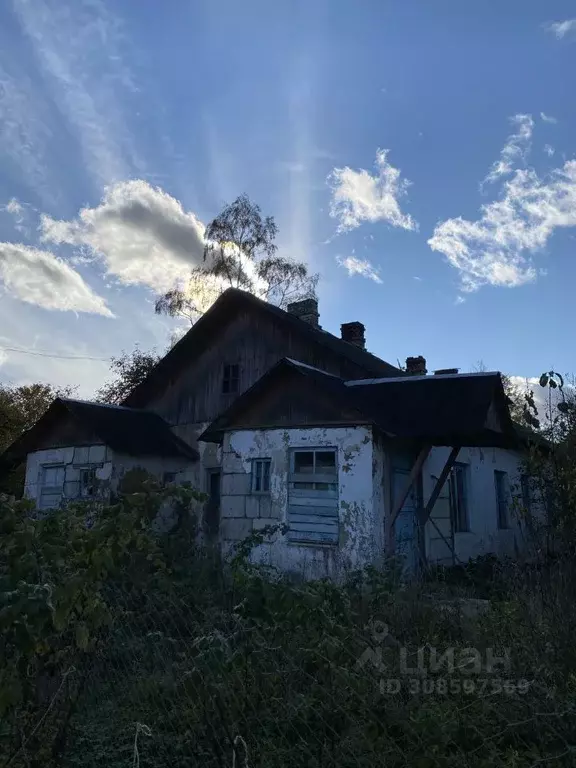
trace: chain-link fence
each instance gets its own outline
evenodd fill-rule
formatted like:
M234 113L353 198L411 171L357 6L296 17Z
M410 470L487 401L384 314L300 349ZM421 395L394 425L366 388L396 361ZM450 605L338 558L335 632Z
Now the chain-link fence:
M259 541L243 541L234 556L225 561L207 544L199 546L190 493L175 489L130 494L93 516L80 504L35 520L24 503L0 500L0 768L95 768L179 766L277 768L408 768L576 766L576 570L572 556L535 567L487 562L448 572L441 571L417 584L401 583L392 568L342 574L340 581L306 582L250 565L250 551ZM155 534L151 526L165 492L177 496L178 526L168 534Z
M13 745L1 764L8 766L60 765L87 768L99 766L271 766L498 766L575 765L576 724L571 631L565 605L543 605L535 589L511 602L449 597L435 585L395 589L381 576L365 576L342 586L325 583L295 584L246 571L234 573L217 566L194 570L184 579L158 589L127 584L107 586L106 599L112 607L110 623L66 660L65 668L54 658L53 675L38 681L39 703L31 720L10 713L3 721L4 743ZM11 740L5 738L8 727L15 731Z

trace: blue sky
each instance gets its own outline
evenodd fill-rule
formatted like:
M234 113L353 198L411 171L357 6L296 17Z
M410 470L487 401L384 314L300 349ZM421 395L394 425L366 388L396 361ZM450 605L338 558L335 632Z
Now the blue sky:
M306 2L143 0L9 0L0 11L0 381L16 384L39 380L75 385L87 397L106 379L109 357L134 346L165 348L175 324L152 313L155 293L186 275L201 256L203 226L228 202L244 191L278 222L280 252L305 261L322 276L319 290L321 325L337 334L341 322L363 321L370 350L391 362L423 353L431 369L452 366L471 371L478 363L522 377L538 376L545 368L574 373L571 323L565 323L576 285L576 101L576 13L572 3L517 2L472 4L453 1L392 3L310 0Z

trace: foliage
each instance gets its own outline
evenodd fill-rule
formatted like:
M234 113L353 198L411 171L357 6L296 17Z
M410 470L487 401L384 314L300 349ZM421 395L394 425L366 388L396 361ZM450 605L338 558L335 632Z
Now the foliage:
M545 559L551 556L572 556L576 554L576 401L573 390L566 391L563 376L553 371L542 373L538 385L548 391L548 402L544 416L538 410L533 389L525 397L526 421L533 429L533 436L529 441L524 470L529 480L528 494L524 493L516 507L521 522L534 555Z
M155 309L158 314L183 317L192 322L208 308L224 290L230 287L240 288L284 308L289 302L314 295L319 275L309 275L306 264L278 255L275 240L278 230L273 217L262 217L261 209L245 195L241 195L232 203L224 207L221 213L206 227L205 238L204 263L192 270L187 286L176 286L157 299Z
M23 385L15 387L0 385L0 454L8 448L18 437L35 424L48 408L57 396L70 396L72 388L58 389L48 384L37 383L29 385ZM16 495L20 495L22 491L24 482L24 466L18 466L0 476L0 492Z
M137 345L131 353L124 352L118 357L113 357L111 361L111 369L114 375L113 379L100 388L96 394L96 400L103 403L116 404L121 404L134 388L143 381L159 361L160 357L155 351L143 352Z
M6 449L12 442L35 423L44 413L56 397L71 395L71 389L58 389L48 384L38 383L14 387L0 385L0 453Z
M173 533L153 534L152 523L167 491L149 486L100 510L86 528L86 508L74 507L42 520L32 519L24 503L4 503L0 511L1 661L0 765L62 767L198 765L208 768L241 765L281 768L308 766L473 768L526 768L537 764L572 765L576 737L573 633L576 628L576 610L570 587L575 570L569 562L538 570L505 565L499 592L486 614L470 620L445 608L451 597L445 583L398 586L388 573L372 569L347 575L339 585L325 580L298 583L253 564L250 553L279 531L262 531L239 546L225 564L197 545L196 516L188 511L199 494L178 488L179 524ZM477 677L453 668L408 675L401 662L416 668L419 654L453 649L458 659L471 647L501 655L510 648L510 669ZM398 690L387 687L390 680L401 681ZM479 564L479 574L495 564Z
M29 502L0 500L0 723L0 756L8 759L6 764L27 765L29 751L36 751L36 762L43 765L56 764L65 729L75 701L85 681L101 643L105 641L118 615L114 599L118 591L136 592L144 586L159 589L170 572L167 557L171 538L154 535L153 523L163 502L170 502L177 516L175 536L189 544L195 540L194 504L204 497L187 488L173 487L164 490L150 486L141 492L122 496L113 505L91 508L84 504L71 504L44 517L36 517ZM34 726L47 714L49 739L45 729L40 740L35 738Z

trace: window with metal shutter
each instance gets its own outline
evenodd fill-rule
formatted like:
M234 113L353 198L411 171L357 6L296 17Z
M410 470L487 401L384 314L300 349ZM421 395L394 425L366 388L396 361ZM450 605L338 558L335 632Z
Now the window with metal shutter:
M338 482L336 450L323 448L316 449L296 449L291 452L288 499L288 540L295 542L326 544L338 544Z

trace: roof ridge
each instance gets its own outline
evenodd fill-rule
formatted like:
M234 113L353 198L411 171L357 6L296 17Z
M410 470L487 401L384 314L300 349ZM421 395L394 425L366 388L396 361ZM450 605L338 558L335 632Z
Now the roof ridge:
M98 401L92 401L75 398L59 397L57 399L65 403L71 403L90 406L121 410L123 411L140 412L148 412L147 409L135 408L118 404L103 403Z
M396 377L389 377L365 379L346 380L344 385L348 387L355 386L389 383L396 383L412 381L434 381L450 379L460 379L476 377L481 377L501 375L500 371L483 371L478 372L451 374L417 375L408 375Z

